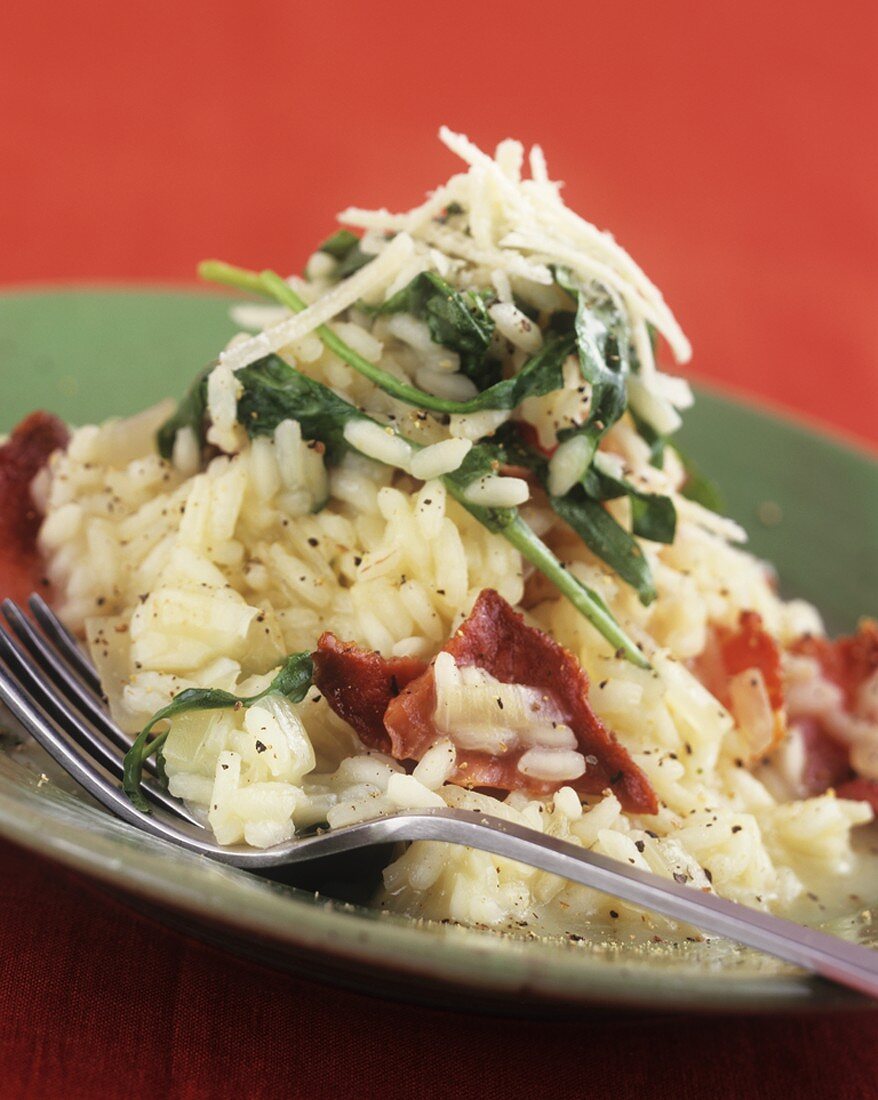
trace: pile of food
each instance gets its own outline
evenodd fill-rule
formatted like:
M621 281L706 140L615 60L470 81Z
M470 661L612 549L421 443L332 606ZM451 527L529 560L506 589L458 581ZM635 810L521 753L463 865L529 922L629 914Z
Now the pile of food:
M505 140L491 157L444 129L441 136L465 168L407 214L347 209L336 232L312 255L301 278L204 263L203 276L248 294L232 313L242 330L179 402L69 434L39 417L24 424L4 450L38 454L32 492L39 512L38 557L17 566L23 588L44 576L61 617L85 638L117 722L138 737L128 759L127 786L135 801L144 759L158 753L171 792L204 814L219 843L270 846L306 827L336 827L406 808L462 806L497 815L749 905L789 914L811 898L817 918L825 881L843 895L856 888L852 830L870 821L878 799L878 627L866 621L854 637L829 642L813 607L780 599L771 569L742 549L745 532L715 511L715 495L672 441L692 397L687 383L658 369L660 352L686 362L690 346L658 290L619 244L566 207L538 149ZM487 926L580 934L596 924L642 928L642 912L556 877L481 852L418 841L386 867L379 905L410 914Z

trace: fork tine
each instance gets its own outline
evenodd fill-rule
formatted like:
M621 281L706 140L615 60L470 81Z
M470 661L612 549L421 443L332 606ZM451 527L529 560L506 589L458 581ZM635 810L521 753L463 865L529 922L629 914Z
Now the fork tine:
M95 756L100 764L117 779L121 778L123 766L121 758L107 743L74 712L65 706L64 701L54 695L49 684L45 682L29 661L26 654L1 625L0 628L0 654L5 662L8 673L15 679L20 692L26 693L33 702L62 729L67 727L81 749ZM147 780L143 783L143 793L148 800L200 829L204 827L182 804L151 781Z
M7 598L0 605L0 609L10 626L41 670L50 676L70 704L76 707L105 738L127 753L133 741L108 715L102 698L98 698L81 681L52 646L50 640L38 631L15 603ZM151 759L146 761L146 769L151 775L156 773L155 763Z
M150 815L144 815L136 809L118 785L104 775L94 762L84 757L59 729L18 681L16 676L5 662L5 652L0 658L0 700L46 751L72 778L100 803L117 816L146 832L203 854L221 853L217 846L209 844L181 830L178 818L170 818L160 810Z
M44 632L82 679L99 698L102 694L101 682L94 668L85 656L73 636L50 608L41 595L34 593L29 597L28 604L36 620Z
M0 638L0 698L14 715L56 762L102 804L121 816L130 818L129 810L134 810L121 789L101 776L94 765L86 760L55 728L30 695L23 688L14 670L6 662L6 648Z

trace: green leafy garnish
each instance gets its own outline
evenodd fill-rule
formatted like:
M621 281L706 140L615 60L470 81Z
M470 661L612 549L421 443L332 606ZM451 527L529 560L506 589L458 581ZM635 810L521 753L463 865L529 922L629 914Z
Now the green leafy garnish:
M523 556L545 575L614 648L617 654L625 657L635 665L647 669L651 667L643 653L622 630L601 596L576 578L555 556L517 514L515 520L503 533L507 540L521 552Z
M456 291L435 272L423 272L374 311L381 314L407 312L426 322L433 342L459 354L461 373L471 379L481 391L499 380L501 364L487 355L494 332L494 323L488 313L484 298L477 293Z
M602 289L588 290L573 281L569 274L559 269L555 273L557 282L573 297L577 304L574 326L578 355L583 376L592 386L589 421L606 430L621 418L627 407L626 379L630 371L629 338L625 319L614 299Z
M582 484L588 496L594 501L604 501L616 499L626 496L630 499L632 508L632 528L635 535L654 541L669 544L673 542L676 531L676 512L673 502L669 497L640 490L624 478L607 472L593 464L586 472L582 480Z
M207 407L207 378L213 366L210 366L200 373L172 415L160 428L157 434L157 444L160 455L169 460L172 456L175 439L178 431L188 427L195 432L196 439L202 441Z
M270 355L236 371L236 378L242 388L238 401L238 418L249 436L270 435L284 419L298 420L304 438L319 440L327 447L327 460L332 464L337 463L348 448L344 435L345 425L352 419L363 418L363 413L328 388L302 374L276 355Z
M354 233L342 228L332 234L319 245L317 250L325 253L337 260L344 260L350 253L352 249L358 245L359 239Z
M512 378L496 382L470 400L458 401L438 397L400 380L364 358L351 348L327 326L319 326L315 331L326 346L345 362L388 394L412 406L444 414L466 414L487 410L507 410L515 408L525 397L545 395L563 386L562 366L565 359L574 349L574 339L569 333L555 336ZM205 279L272 297L296 313L305 308L306 304L285 281L273 272L252 272L216 261L205 261L198 270ZM400 295L396 296L377 310L383 313ZM455 316L467 308L458 304L450 312ZM398 293L408 294L411 285ZM434 296L434 304L441 299Z
M151 813L151 808L141 791L142 773L146 759L161 749L170 731L166 730L149 740L155 726L163 721L169 721L183 713L193 711L224 709L250 706L271 694L279 694L294 703L301 702L312 682L313 664L309 652L301 652L288 657L277 674L264 690L252 696L240 697L224 690L189 688L178 693L168 705L156 712L139 734L124 757L123 788L134 805L144 813ZM160 774L164 769L160 763Z
M553 510L570 525L592 552L636 590L642 603L649 604L657 594L649 565L634 535L660 542L673 542L676 524L676 510L670 497L643 492L623 478L612 475L591 465L578 483L563 496L548 495L548 501ZM548 461L543 454L523 442L515 426L510 424L499 429L495 449L502 449L502 461L528 468L548 493ZM603 507L603 502L628 495L632 506L633 534L629 532ZM596 430L589 438L595 449L601 433Z
M655 599L656 593L650 569L641 548L633 536L599 503L589 498L581 485L576 485L564 497L550 497L550 503L554 511L573 528L595 555L610 566L622 579L636 590L642 603L647 605Z
M609 427L621 417L627 406L626 378L629 370L626 342L617 333L619 314L611 304L588 302L585 294L580 292L575 324L578 353L583 376L592 386L590 419Z
M320 244L318 250L327 254L334 258L338 263L331 276L338 281L349 276L373 260L374 256L362 251L359 238L348 230L341 228Z

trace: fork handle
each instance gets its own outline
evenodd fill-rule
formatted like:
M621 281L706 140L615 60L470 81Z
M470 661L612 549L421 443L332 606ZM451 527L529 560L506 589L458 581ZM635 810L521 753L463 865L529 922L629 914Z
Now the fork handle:
M339 841L347 833L345 848L356 846L355 834L361 829L370 831L365 843L377 843L375 826L383 826L381 840L411 841L429 839L473 847L547 871L663 915L731 939L803 967L833 981L878 999L878 951L679 883L575 845L489 815L475 814L469 819L458 816L461 811L437 809L407 813L338 831ZM332 832L314 840L330 840Z

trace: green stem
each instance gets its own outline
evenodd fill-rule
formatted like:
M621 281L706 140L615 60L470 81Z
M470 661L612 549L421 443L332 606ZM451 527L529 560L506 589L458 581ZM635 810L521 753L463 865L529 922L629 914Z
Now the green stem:
M123 788L134 805L143 813L151 813L151 807L140 791L143 767L147 758L160 749L166 740L170 729L149 740L149 736L160 717L158 714L140 732L125 756L123 767Z
M571 574L522 519L518 516L502 533L505 538L529 561L544 574L617 651L621 651L633 664L645 669L652 668L645 656L624 632L615 620L601 597Z
M440 398L401 381L367 360L350 347L325 323L314 330L325 346L355 370L392 396L405 403L435 412L450 414L464 414L483 410L484 404L477 398L464 402ZM307 308L307 303L275 272L267 270L260 273L240 268L218 261L204 261L198 266L199 275L206 280L272 298L296 314Z

